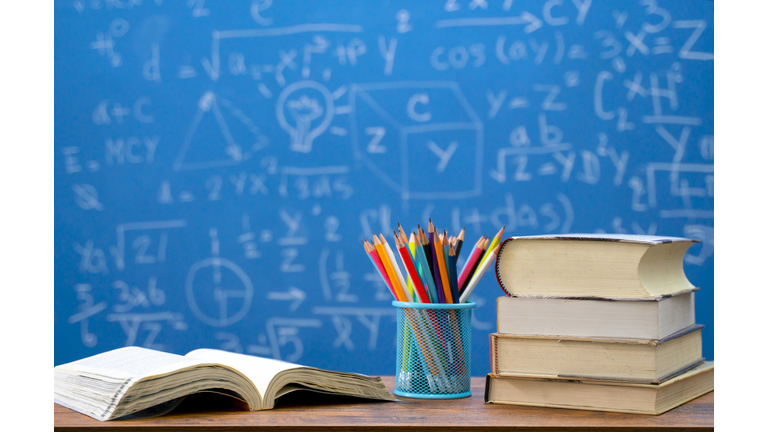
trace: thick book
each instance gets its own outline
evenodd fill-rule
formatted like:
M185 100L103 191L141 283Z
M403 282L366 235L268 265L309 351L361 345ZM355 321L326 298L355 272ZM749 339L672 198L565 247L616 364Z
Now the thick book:
M508 296L525 297L541 297L604 298L621 300L645 298L661 298L668 295L695 289L685 275L683 268L683 258L690 246L700 241L685 238L653 236L598 234L565 234L563 235L515 237L505 240L500 246L495 269L499 284Z
M660 383L684 372L703 362L702 353L701 325L695 325L663 339L568 338L545 336L520 336L500 334L490 334L492 374L496 376L530 376L556 378L585 378L633 382Z
M695 303L693 290L661 298L642 299L637 301L619 301L603 299L584 300L580 299L553 298L498 297L497 302L497 332L503 334L575 337L631 338L642 339L662 339L695 324Z
M707 393L714 390L714 362L706 362L685 373L660 384L623 383L600 381L539 378L521 378L499 377L488 375L486 379L485 402L491 403L603 411L658 415Z
M359 374L328 371L275 360L211 349L197 349L183 356L137 347L126 347L54 367L54 402L101 421L111 420L164 404L194 393L209 391L229 395L245 403L247 409L253 411L273 408L277 398L293 391L302 390L388 401L395 401L379 377L371 377Z

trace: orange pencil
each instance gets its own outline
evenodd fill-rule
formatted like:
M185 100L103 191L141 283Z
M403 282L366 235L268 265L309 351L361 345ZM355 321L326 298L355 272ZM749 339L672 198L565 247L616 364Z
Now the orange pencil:
M402 275L400 268L396 261L395 256L391 248L383 235L380 232L379 236L382 244L392 266L394 272L403 291L403 295L407 302L412 302L413 300L411 293L408 289L405 280Z
M390 262L386 251L379 238L374 234L374 245L383 264L387 274L393 286L396 297L398 301L407 301L398 280Z
M454 303L451 295L450 284L448 279L447 272L445 264L445 260L443 252L443 248L440 234L435 234L434 239L434 249L436 254L438 266L440 274L443 292L445 297L446 303Z

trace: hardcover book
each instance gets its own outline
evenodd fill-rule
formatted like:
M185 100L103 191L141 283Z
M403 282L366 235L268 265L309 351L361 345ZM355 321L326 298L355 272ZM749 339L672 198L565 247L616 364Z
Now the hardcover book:
M714 362L706 362L683 374L659 384L637 383L625 383L605 381L543 378L533 377L497 377L490 374L486 377L485 402L490 403L535 406L658 415L709 392L714 389Z
M501 244L495 269L499 284L508 296L548 298L552 297L626 299L658 298L695 289L683 272L683 258L689 247L699 241L684 238L652 236L597 234L565 234L552 236L511 237Z
M656 340L662 339L695 324L695 300L693 291L686 291L677 294L658 298L634 299L623 301L600 299L586 300L566 298L547 298L501 297L497 298L497 333L536 336L591 337L651 339Z
M570 338L543 336L522 336L499 334L490 334L492 373L496 376L533 376L557 378L583 378L653 383L662 382L703 362L701 336L702 325L695 325L661 340L600 338Z

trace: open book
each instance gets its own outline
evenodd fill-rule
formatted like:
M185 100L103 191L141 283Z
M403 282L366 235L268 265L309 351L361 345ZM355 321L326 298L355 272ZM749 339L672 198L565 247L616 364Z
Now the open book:
M54 401L62 405L101 421L115 419L198 392L213 391L229 395L244 401L251 411L274 408L276 398L296 390L304 390L388 401L395 401L379 377L371 377L359 374L328 371L275 360L211 349L197 349L183 356L137 347L126 347L54 367Z

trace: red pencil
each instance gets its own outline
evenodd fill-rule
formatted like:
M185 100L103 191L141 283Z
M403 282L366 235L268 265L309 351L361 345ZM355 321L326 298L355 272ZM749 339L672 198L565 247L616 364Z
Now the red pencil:
M400 254L402 260L411 279L412 284L418 295L422 303L429 303L429 298L421 282L421 280L414 266L410 256L410 252L408 250L407 244L403 244L397 237L397 234L395 237L396 246Z

